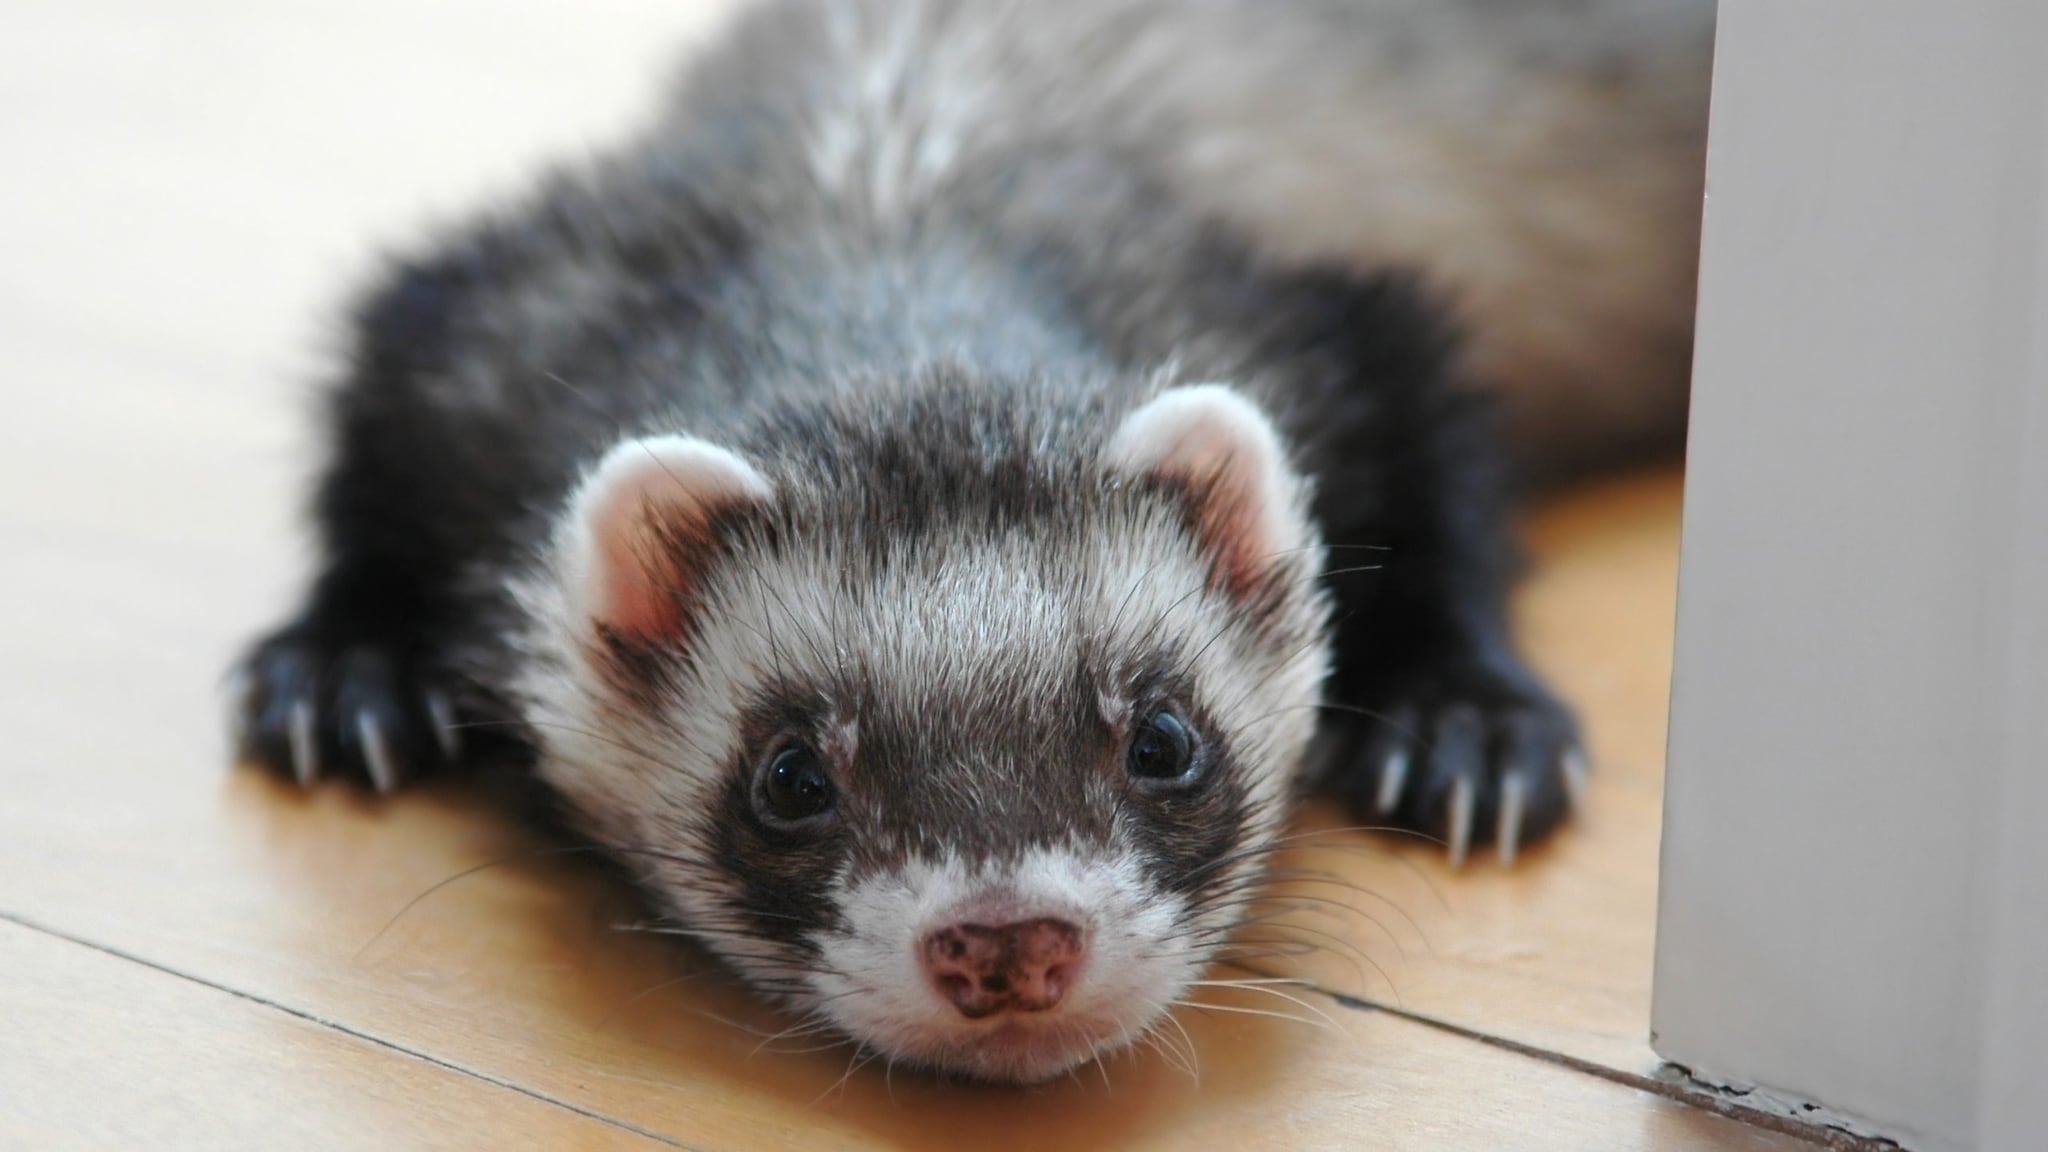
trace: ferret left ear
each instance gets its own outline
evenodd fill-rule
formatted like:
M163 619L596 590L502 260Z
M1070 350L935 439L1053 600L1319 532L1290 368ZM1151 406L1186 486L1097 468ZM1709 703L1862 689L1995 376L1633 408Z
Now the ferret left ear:
M612 448L588 476L574 498L573 521L578 537L571 546L573 597L582 619L623 638L655 642L677 640L686 627L705 564L712 558L716 517L770 499L772 487L752 465L723 447L689 436L658 436L624 441Z
M1259 408L1235 390L1222 385L1206 384L1171 388L1129 415L1110 441L1106 454L1111 467L1129 475L1154 478L1176 485L1186 492L1201 541L1212 557L1218 579L1233 596L1243 601L1258 592L1278 564L1300 560L1299 551L1315 541L1303 507L1301 484L1289 466L1278 432Z

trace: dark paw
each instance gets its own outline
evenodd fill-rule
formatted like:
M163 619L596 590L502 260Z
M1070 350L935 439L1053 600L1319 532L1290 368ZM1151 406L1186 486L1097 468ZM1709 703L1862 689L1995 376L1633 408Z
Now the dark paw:
M1442 838L1454 864L1462 864L1472 845L1492 843L1504 863L1511 863L1520 847L1549 835L1581 801L1587 770L1574 717L1525 670L1475 666L1433 671L1355 705L1363 710L1347 733L1349 746L1338 750L1329 782L1360 818Z
M462 731L453 687L428 673L421 662L394 646L362 642L335 644L323 642L304 629L288 628L257 644L237 669L230 684L240 753L308 786L325 776L365 779L380 792L391 792L406 782L460 760Z

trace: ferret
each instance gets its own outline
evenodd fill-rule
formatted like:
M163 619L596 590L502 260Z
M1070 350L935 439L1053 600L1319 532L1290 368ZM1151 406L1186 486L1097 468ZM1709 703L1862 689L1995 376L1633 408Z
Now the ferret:
M300 608L240 664L244 754L303 783L357 777L381 792L464 762L514 759L556 798L575 831L628 869L649 900L761 991L893 1062L991 1082L1039 1082L1144 1038L1226 944L1299 796L1335 796L1362 819L1513 857L1566 819L1585 770L1574 715L1527 666L1508 634L1510 492L1676 445L1683 425L1713 3L1707 0L771 0L751 6L690 64L649 129L399 259L361 298L324 418L332 450L313 500L322 564Z

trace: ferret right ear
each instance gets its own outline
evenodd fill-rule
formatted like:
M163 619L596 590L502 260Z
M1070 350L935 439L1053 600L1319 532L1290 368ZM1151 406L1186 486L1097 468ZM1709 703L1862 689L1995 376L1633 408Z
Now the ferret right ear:
M1279 435L1261 409L1238 392L1223 385L1203 384L1170 388L1129 415L1109 442L1107 456L1113 469L1170 483L1185 492L1195 528L1215 567L1216 580L1240 601L1255 595L1283 559L1299 560L1299 550L1314 543L1315 535L1302 506L1302 486L1290 468Z
M752 465L730 451L692 436L660 436L625 441L611 448L574 497L573 513L577 536L572 548L571 599L583 621L619 637L657 642L678 637L686 628L702 566L711 555L715 518L737 509L764 502L773 494L770 485Z

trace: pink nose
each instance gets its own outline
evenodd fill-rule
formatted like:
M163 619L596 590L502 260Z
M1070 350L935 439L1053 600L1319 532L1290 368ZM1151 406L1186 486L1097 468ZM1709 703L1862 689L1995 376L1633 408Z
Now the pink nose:
M1058 919L1042 918L1003 925L957 924L929 934L923 942L922 962L937 989L967 1018L977 1019L1005 1010L1037 1012L1054 1008L1071 988L1080 971L1085 953L1082 933L1075 925Z

